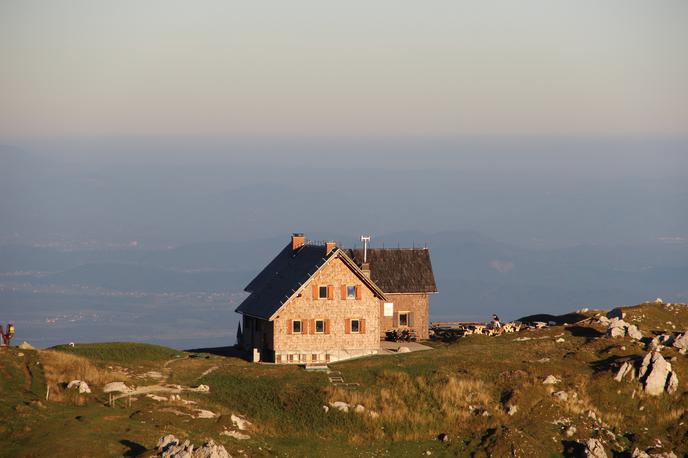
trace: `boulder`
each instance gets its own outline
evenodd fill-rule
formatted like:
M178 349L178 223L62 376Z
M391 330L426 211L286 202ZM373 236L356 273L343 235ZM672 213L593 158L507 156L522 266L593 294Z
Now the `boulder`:
M508 407L507 413L510 417L511 416L515 415L518 411L518 406L516 405L512 405Z
M630 380L633 380L634 376L634 368L632 363L626 360L622 365L614 378L617 382L621 382L626 375L630 374Z
M360 404L359 404L355 406L354 411L356 413L362 413L366 410L364 406Z
M680 334L674 339L672 345L674 347L679 349L680 350L684 350L688 349L688 331L684 332L686 333Z
M638 329L636 325L627 325L626 332L626 334L630 337L635 340L640 340L644 337L643 336L639 329Z
M236 415L232 414L230 418L234 426L243 431L244 430L248 430L252 425L252 423L245 419ZM323 406L326 407L328 406Z
M410 348L405 346L400 346L397 350L398 353L406 353L411 352Z
M607 458L607 455L603 446L600 440L590 438L585 444L585 448L583 454L584 457L589 458Z
M128 387L124 382L111 382L106 384L103 388L104 393L116 392L123 393L127 393L133 391L132 388Z
M192 390L202 392L209 392L210 390L209 386L207 385L202 384L195 387L193 387Z
M175 436L170 434L171 435L162 436L159 440L156 446L156 450L159 452L163 452L171 446L179 444L179 440Z
M663 394L665 390L672 389L672 393L678 386L678 379L676 375L672 370L671 364L665 360L663 356L657 351L652 351L647 354L643 360L638 374L644 386L644 390L648 395L657 396Z
M88 385L85 381L77 380L73 380L68 383L67 387L68 389L77 388L80 395L81 394L86 394L91 393L90 387Z
M552 396L559 400L563 401L567 401L569 396L568 397L568 393L565 391L559 391L552 393Z
M196 409L196 414L194 418L209 419L215 418L216 414L213 412L208 410L200 409Z
M348 403L340 401L336 401L332 403L330 403L330 406L342 412L348 412L350 407Z
M598 319L598 323L599 323L606 326L609 325L610 321L606 316L600 316Z
M158 442L157 455L163 458L232 458L222 445L218 445L211 439L202 446L196 449L187 439L184 443L180 444L178 439L172 435L162 437Z
M547 385L550 384L556 384L560 383L560 379L552 375L548 375L542 383Z

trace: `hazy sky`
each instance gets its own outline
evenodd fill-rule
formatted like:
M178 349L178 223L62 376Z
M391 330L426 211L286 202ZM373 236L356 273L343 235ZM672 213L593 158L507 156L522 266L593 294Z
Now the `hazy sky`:
M688 2L684 0L638 1L633 0L415 1L193 1L1 0L0 11L0 138L47 136L118 135L314 135L591 134L688 134Z

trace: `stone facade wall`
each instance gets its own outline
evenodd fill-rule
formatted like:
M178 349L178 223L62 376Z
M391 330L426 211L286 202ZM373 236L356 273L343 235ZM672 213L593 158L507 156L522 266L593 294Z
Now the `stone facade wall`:
M274 354L275 362L282 363L329 362L378 353L380 348L380 330L379 321L381 300L340 259L334 258L305 284L298 297L294 297L278 314L274 320ZM303 324L317 319L329 320L329 333L311 333L310 327L304 335L288 333L289 320L301 320ZM313 285L333 286L332 299L313 299ZM349 319L365 320L365 332L346 334L345 328ZM358 285L360 289L360 299L342 299L342 285Z
M396 294L386 293L389 302L393 302L393 316L387 317L384 316L384 302L381 301L380 312L381 321L380 330L381 337L384 337L386 331L395 328L404 328L399 323L398 316L400 312L411 312L411 326L407 326L416 331L418 339L427 339L429 336L429 296L427 293L409 294Z

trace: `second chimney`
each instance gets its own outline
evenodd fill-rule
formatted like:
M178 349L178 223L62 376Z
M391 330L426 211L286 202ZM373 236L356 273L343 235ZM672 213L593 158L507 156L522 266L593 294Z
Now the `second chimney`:
M306 239L304 234L302 233L294 233L291 238L292 244L292 251L296 251L305 245Z
M329 255L332 250L337 246L335 241L327 241L325 245L325 255Z

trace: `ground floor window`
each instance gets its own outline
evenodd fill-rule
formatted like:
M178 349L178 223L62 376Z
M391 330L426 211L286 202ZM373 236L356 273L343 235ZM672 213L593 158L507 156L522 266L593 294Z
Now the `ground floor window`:
M317 362L318 360L318 355L316 354L312 354L311 357L311 361L313 362Z
M400 312L399 315L399 325L402 326L409 326L409 313L407 312Z
M325 328L325 324L324 320L315 320L315 332L318 333L324 333Z
M289 362L293 362L294 360L294 356L293 354L289 354L288 356L288 360Z

